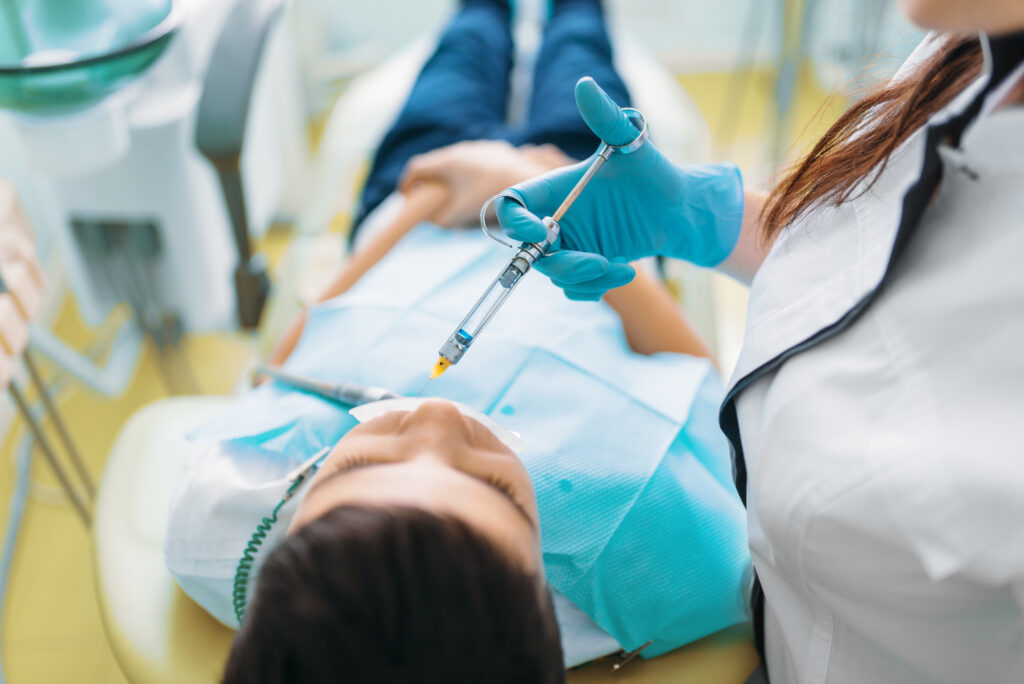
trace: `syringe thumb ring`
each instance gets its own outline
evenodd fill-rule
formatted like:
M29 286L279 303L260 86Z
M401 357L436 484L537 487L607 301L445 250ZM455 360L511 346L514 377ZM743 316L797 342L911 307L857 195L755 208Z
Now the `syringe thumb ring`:
M649 126L645 116L637 109L629 107L622 110L637 129L638 133L635 139L628 143L620 145L613 145L605 143L615 151L625 155L631 154L636 151L646 143L650 136Z
M502 245L514 249L523 249L532 244L538 248L541 257L545 254L547 249L557 238L560 233L560 227L557 220L552 217L545 217L542 221L547 230L547 235L543 243L521 243L517 244L510 242L502 232L494 230L488 224L486 218L487 211L500 196L515 202L521 206L527 208L522 199L511 191L506 190L488 199L483 206L480 213L481 229L488 237Z

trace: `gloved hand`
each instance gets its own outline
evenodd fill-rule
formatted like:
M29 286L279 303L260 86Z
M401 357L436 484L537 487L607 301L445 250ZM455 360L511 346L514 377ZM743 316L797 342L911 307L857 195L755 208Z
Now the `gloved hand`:
M743 214L743 191L741 174L734 164L712 164L679 167L671 163L649 141L632 153L614 152L558 224L561 230L553 252L535 264L573 299L597 300L608 290L628 283L636 274L626 261L658 255L684 259L702 266L714 266L728 257L738 240ZM512 239L528 242L542 242L547 232L540 219L553 214L594 158L560 169L512 187L507 191L521 201L502 196L494 203L500 225ZM608 144L627 144L636 138L638 131L628 117L591 78L582 78L576 86L576 104L587 125Z

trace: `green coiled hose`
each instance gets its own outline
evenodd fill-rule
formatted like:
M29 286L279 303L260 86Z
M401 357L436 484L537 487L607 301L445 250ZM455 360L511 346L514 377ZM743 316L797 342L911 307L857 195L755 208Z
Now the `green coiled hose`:
M278 521L278 513L287 501L283 498L275 507L270 517L263 517L246 546L236 568L233 586L233 606L236 617L240 625L244 616L247 598L248 583L255 560L255 555L265 539L273 525Z
M246 545L235 571L232 593L232 599L235 616L240 626L245 614L249 582L255 562L255 556L267 537L273 525L277 523L280 510L294 495L302 484L314 474L319 466L319 462L329 453L329 448L325 447L289 476L291 483L285 494L275 507L269 517L263 517Z

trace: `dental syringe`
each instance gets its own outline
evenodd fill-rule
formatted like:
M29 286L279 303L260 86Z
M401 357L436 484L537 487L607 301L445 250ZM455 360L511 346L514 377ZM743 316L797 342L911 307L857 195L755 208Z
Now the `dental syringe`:
M634 140L624 145L612 145L602 142L593 161L551 217L542 219L548 231L545 240L539 243L522 243L518 245L508 242L501 233L497 233L487 226L486 215L491 205L497 198L503 196L519 202L515 195L503 194L491 198L483 206L480 213L481 227L488 236L502 244L517 250L515 254L473 306L439 350L439 357L430 374L431 379L439 377L451 366L459 362L534 263L545 255L547 248L559 237L559 222L592 179L615 151L627 154L640 148L648 137L648 127L645 119L639 111L631 108L623 110L640 131Z
M546 240L540 243L522 243L517 252L502 270L439 350L439 357L431 372L431 379L439 377L451 366L457 364L485 327L501 307L525 274L530 270L537 259L544 255L546 249L557 237L559 228L556 217L544 218L544 223L548 228L548 235Z

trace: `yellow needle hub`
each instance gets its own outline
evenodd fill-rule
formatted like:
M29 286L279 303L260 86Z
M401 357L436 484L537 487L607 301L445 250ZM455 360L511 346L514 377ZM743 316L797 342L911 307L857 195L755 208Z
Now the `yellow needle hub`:
M435 379L439 377L451 366L451 362L447 360L443 357L439 357L432 369L430 379Z

